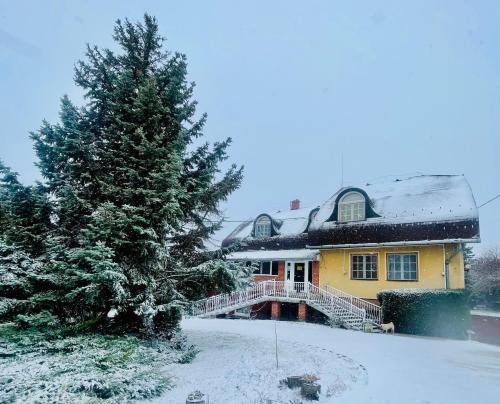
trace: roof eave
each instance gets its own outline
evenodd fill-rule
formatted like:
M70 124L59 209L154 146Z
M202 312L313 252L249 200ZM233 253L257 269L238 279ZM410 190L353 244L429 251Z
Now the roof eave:
M311 249L317 249L321 250L328 249L340 249L363 248L401 246L411 246L434 245L446 244L469 243L480 243L482 239L478 238L470 238L468 239L454 239L432 240L404 241L393 242L371 243L362 243L327 245L314 246L306 245L306 248Z

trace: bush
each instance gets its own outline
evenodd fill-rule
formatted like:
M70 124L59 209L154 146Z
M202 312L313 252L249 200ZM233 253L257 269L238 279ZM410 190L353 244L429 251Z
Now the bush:
M46 311L41 312L33 315L18 315L15 320L15 322L19 328L24 329L33 328L37 329L41 329L58 325L57 317L53 316L50 312Z
M466 330L470 328L470 308L468 302L468 294L463 290L417 289L397 289L379 292L377 297L382 307L382 317L384 323L393 322L397 332L410 334L432 336L462 339L466 339Z
M183 335L175 334L172 342L160 339L144 340L131 335L111 336L98 333L88 333L84 335L68 336L47 333L45 327L42 331L33 327L19 329L14 323L0 324L0 403L105 403L110 404L133 403L158 397L165 391L173 386L173 379L164 371L166 367L183 360L191 349ZM62 325L56 328L66 328Z

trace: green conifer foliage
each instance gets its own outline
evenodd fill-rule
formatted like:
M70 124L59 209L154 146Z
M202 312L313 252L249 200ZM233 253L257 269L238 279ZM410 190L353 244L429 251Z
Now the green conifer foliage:
M13 172L0 161L0 235L3 235L6 241L20 246L27 252L35 256L41 255L45 248L45 243L48 233L52 227L50 219L52 208L44 188L40 183L33 186L24 186L19 182L17 173Z
M29 188L30 195L22 197L24 202L36 199L39 213L27 208L29 219L40 228L23 227L29 235L44 235L40 245L25 235L19 240L9 233L7 222L20 222L9 210L22 205L12 201L17 191L12 188L27 189L4 173L0 204L0 230L5 240L36 254L46 273L56 278L57 287L31 297L33 306L57 315L60 322L104 319L111 308L118 311L114 323L126 327L167 333L179 322L180 310L187 300L204 296L208 290L230 290L238 286L247 274L244 270L204 252L204 241L220 227L220 205L242 182L242 168L232 165L225 173L220 170L221 163L226 159L230 138L211 145L201 142L206 115L197 116L192 84L187 79L187 64L185 55L166 51L155 19L146 14L143 22L117 21L114 36L119 52L88 46L84 60L78 62L75 69L75 81L85 94L85 104L77 108L65 95L61 102L60 121L56 124L44 123L32 135L44 184ZM52 308L48 301L58 302Z

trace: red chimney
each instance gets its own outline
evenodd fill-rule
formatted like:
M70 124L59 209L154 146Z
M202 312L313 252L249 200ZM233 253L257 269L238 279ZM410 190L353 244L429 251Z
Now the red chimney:
M292 210L296 210L300 208L300 200L296 199L290 202L290 209Z

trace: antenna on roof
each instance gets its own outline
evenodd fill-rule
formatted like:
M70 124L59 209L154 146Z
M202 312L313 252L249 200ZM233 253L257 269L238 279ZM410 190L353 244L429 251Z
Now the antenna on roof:
M343 156L343 152L341 152L341 189L343 186L343 181L344 173Z

